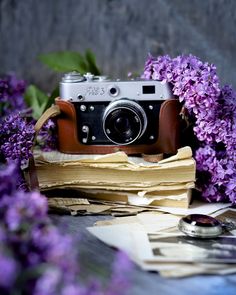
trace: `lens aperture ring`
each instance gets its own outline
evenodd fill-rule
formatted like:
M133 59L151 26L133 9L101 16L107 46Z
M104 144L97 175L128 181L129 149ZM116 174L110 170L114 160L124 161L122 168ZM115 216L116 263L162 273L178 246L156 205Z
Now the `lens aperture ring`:
M146 128L147 124L147 119L145 111L143 109L137 102L125 98L118 100L114 101L109 104L104 113L103 120L103 129L106 137L114 143L120 145L126 145L132 143L142 136Z

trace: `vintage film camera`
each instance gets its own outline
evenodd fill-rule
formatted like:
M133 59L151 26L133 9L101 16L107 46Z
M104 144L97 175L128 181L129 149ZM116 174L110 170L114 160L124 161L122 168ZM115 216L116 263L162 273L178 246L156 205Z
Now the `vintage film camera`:
M179 146L179 131L180 119L179 115L181 108L178 99L174 98L169 85L160 81L146 80L129 80L125 81L117 80L110 80L103 76L95 76L89 73L83 76L76 72L72 72L64 75L60 84L60 96L55 102L59 106L61 113L57 120L59 145L59 150L64 153L95 154L104 154L119 151L123 151L129 154L146 154L161 153L174 154Z

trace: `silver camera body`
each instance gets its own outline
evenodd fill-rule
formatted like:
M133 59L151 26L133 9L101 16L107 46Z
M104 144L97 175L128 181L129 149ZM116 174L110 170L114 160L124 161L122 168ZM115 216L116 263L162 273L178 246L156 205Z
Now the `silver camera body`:
M124 81L122 80L110 80L105 76L95 76L89 73L82 75L76 72L72 72L64 75L60 84L60 99L72 103L76 109L78 137L82 144L89 145L108 145L151 144L157 141L158 135L158 121L160 109L162 102L174 96L168 83L158 81L137 79Z
M118 79L116 80L111 80L104 76L95 76L92 74L88 73L83 76L76 72L72 72L64 75L60 84L60 95L61 99L66 100L73 102L83 102L112 101L120 99L127 98L138 101L145 100L153 101L160 100L162 101L172 97L172 93L168 83L165 83L158 81L141 80L141 79L122 81Z

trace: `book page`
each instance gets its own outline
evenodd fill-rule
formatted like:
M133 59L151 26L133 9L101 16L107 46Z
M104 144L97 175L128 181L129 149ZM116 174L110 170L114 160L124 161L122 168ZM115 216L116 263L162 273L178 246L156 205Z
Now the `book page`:
M190 202L191 196L191 190L183 190L163 193L157 192L155 196L155 194L140 197L136 191L132 193L127 191L111 191L103 189L97 189L89 190L91 189L84 190L82 189L78 191L78 195L85 195L83 196L90 199L107 200L113 202L118 201L122 201L128 204L135 205L135 206L162 205L164 204L169 206L173 206L187 208Z
M190 147L188 146L178 149L177 154L168 158L162 160L158 162L154 162L154 163L146 161L141 157L135 157L129 156L128 158L128 162L131 164L136 165L140 167L144 166L145 167L157 167L163 164L169 163L171 162L183 160L192 158L192 151Z
M152 186L145 187L144 185L143 187L137 186L125 186L125 184L124 183L118 186L117 184L102 183L101 185L97 184L85 183L77 183L72 182L65 184L57 183L59 184L54 184L51 186L60 185L60 188L64 188L81 189L105 189L111 191L128 191L133 192L131 191L136 191L139 189L143 191L143 189L145 189L144 193L160 191L170 190L174 191L177 190L194 188L196 183L192 182L182 183L157 183L156 185Z
M183 208L163 207L159 207L159 210L173 214L179 215L198 214L207 214L205 215L211 214L221 209L229 207L233 204L229 203L224 203L220 202L216 203L207 203L202 201L196 200L194 200L192 204L191 203L188 209Z
M179 149L176 155L160 161L157 163L153 163L146 161L142 157L138 157L128 156L123 152L119 152L108 154L103 155L85 154L81 155L75 154L68 154L60 153L59 151L55 151L45 152L37 150L34 151L35 160L37 165L48 163L61 164L65 164L67 163L72 165L76 165L79 163L87 163L94 164L98 163L100 168L104 163L104 167L108 167L112 168L114 167L118 168L120 163L120 167L124 166L131 167L129 166L138 167L143 167L147 168L163 166L164 163L166 167L172 166L176 166L167 163L189 159L190 160L189 164L192 164L193 159L192 158L192 151L190 147L184 147Z
M176 203L176 207L183 207L179 205L181 205L181 201L184 201L186 204L186 208L188 205L188 203L191 198L191 190L187 191L177 192L176 191L172 194L166 195L156 195L150 196L148 195L140 197L139 195L129 194L128 197L128 201L130 204L137 205L154 205L154 204L158 205L158 201L166 199L167 203L171 200L179 201Z
M192 157L192 151L191 147L187 146L184 147L179 149L178 148L177 154L168 158L164 159L160 161L159 160L159 164L161 164L169 162L176 161L184 159L187 159Z
M128 162L128 156L123 152L119 152L102 155L100 154L67 154L56 151L44 152L39 150L35 150L34 152L34 156L37 163L51 163L70 162L74 162L89 163L93 162L100 163L113 163Z

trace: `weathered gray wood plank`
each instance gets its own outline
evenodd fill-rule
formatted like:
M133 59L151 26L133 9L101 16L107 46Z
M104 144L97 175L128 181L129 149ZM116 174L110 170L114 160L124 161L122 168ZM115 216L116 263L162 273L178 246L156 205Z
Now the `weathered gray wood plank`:
M236 0L211 0L207 1L191 0L176 0L172 1L160 0L141 1L137 0L121 0L117 1L111 0L43 0L39 1L29 0L0 0L0 74L12 70L22 77L49 91L53 89L59 78L52 73L37 60L37 56L41 53L60 50L78 50L82 52L87 48L91 48L96 54L98 62L104 73L115 77L126 76L128 71L142 72L147 53L151 51L154 55L167 54L174 56L183 53L191 53L206 61L212 62L217 65L222 82L232 84L236 87L236 44L235 40L236 14Z

